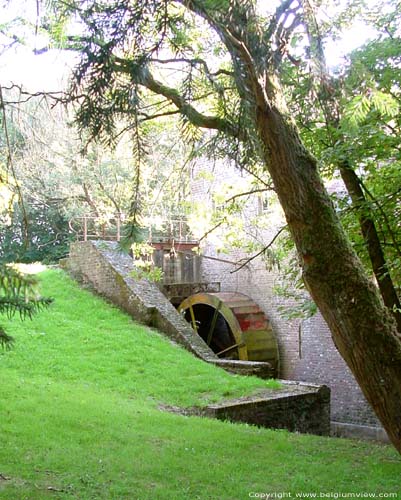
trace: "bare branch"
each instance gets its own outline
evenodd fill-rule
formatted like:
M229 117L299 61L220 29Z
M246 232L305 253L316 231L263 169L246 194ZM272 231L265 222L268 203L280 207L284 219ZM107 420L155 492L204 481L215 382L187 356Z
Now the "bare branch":
M198 241L200 242L204 239L210 234L222 225L227 222L226 218L225 217L220 221L213 227L205 233L204 234Z
M23 100L21 98L16 101L14 100L3 100L4 105L22 104L27 102L35 98L40 97L46 99L48 98L54 101L55 104L65 102L65 100L61 98L65 95L63 91L48 92L38 92L32 93L24 90L22 86L17 84L12 84L9 86L2 86L2 90L9 90L7 91L17 90L20 96L24 96Z
M231 274L237 272L248 264L253 260L260 256L261 255L274 244L275 241L278 237L287 227L287 225L285 225L279 230L267 246L266 246L259 252L251 257L247 259L238 267L230 272Z
M231 202L240 197L241 197L257 193L261 193L266 192L269 190L273 190L273 187L266 187L264 188L256 189L245 192L239 193L235 195L232 196L224 201L224 204L227 204Z

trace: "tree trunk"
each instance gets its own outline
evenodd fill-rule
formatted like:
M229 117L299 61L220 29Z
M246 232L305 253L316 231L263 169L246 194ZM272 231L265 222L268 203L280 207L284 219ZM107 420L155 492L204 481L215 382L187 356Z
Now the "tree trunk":
M384 304L377 288L368 278L341 225L319 175L316 161L305 148L300 139L299 134L288 113L275 68L280 55L266 41L271 39L283 12L290 4L290 0L281 4L269 27L271 38L265 31L262 39L254 27L258 25L256 12L252 8L253 2L231 1L227 12L208 10L206 3L189 0L180 2L203 17L218 33L231 55L235 70L234 74L240 95L254 110L255 129L259 136L266 167L269 171L286 217L288 225L297 248L305 284L330 328L333 340L339 352L353 373L365 396L382 423L396 449L401 453L401 337L397 330L394 319Z
M392 281L377 231L376 226L371 214L371 210L365 208L366 202L365 196L360 184L359 178L351 167L346 164L340 166L341 175L354 206L358 211L359 221L361 230L370 259L372 266L384 303L390 310L395 317L398 331L401 332L401 305Z
M265 150L266 162L271 175L298 252L306 286L330 328L335 345L353 373L365 396L382 423L395 447L401 454L401 340L393 318L383 303L376 287L368 278L359 260L352 249L336 215L328 195L319 176L316 161L305 149L300 140L297 130L283 111L273 106L267 106L263 109L259 106L257 110L257 128Z

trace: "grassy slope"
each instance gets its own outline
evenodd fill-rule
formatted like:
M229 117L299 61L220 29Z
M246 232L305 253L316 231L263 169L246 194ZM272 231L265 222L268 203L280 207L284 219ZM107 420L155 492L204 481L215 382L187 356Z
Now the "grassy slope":
M255 377L251 379L231 375L220 369L202 362L158 333L136 323L127 315L88 291L82 289L62 272L49 271L42 274L42 294L56 298L54 304L47 310L43 311L31 321L21 323L15 319L7 325L7 330L18 340L15 349L3 355L1 366L16 369L20 375L48 377L55 381L84 383L93 387L119 393L131 398L183 406L199 405L226 397L238 396L253 388L263 388L270 384Z
M43 273L43 292L56 298L55 304L30 322L11 321L9 331L18 339L14 350L0 354L0 436L0 473L8 480L0 479L0 497L9 500L53 498L104 499L249 499L249 492L396 492L401 499L401 459L391 448L352 441L305 436L164 413L157 410L157 404L193 405L237 395L265 385L264 381L231 376L214 367L204 364L157 334L132 322L126 315L87 292L80 289L59 271Z

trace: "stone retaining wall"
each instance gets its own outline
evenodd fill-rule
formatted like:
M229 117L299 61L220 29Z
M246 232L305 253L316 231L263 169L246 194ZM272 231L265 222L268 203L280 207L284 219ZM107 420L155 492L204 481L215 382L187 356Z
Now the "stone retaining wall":
M323 386L285 381L281 381L284 387L279 390L268 390L262 391L255 396L246 397L211 405L196 411L197 415L235 422L241 422L268 428L281 429L286 429L292 432L308 433L326 436L330 436L330 390L327 386Z
M203 340L188 324L161 292L155 284L145 280L136 280L130 276L133 266L131 258L118 250L117 242L87 241L77 242L71 245L69 258L66 263L66 269L78 280L88 284L97 292L127 312L137 321L157 329L201 359L219 366L230 372L246 375L254 375L264 378L271 378L272 370L269 363L228 360L220 360Z

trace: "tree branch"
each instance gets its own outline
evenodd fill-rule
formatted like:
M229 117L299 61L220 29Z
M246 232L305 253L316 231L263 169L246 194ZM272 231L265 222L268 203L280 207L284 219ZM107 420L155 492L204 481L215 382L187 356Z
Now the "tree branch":
M265 187L267 188L261 188L252 190L245 192L240 193L232 196L224 201L224 204L230 203L231 202L240 197L241 197L257 193L261 193L266 192L270 189L273 190L273 188Z
M216 116L206 115L199 112L193 105L186 101L179 91L172 87L170 87L155 79L147 66L138 73L136 65L133 61L126 60L116 57L114 67L115 70L129 75L134 82L145 87L154 93L163 96L176 106L180 113L188 119L190 123L198 127L203 128L217 130L235 138L245 139L244 132L239 131L233 124L222 118Z
M238 267L230 272L230 274L237 272L244 267L250 262L258 257L262 254L273 245L275 241L278 237L287 227L287 225L285 225L279 230L267 246L264 247L261 251L249 258Z
M203 59L199 58L190 59L188 58L184 58L160 59L154 58L149 61L154 62L162 64L181 63L186 63L192 66L197 65L197 64L203 66L205 73L209 76L216 77L214 76L224 75L232 77L234 76L234 72L224 69L220 69L215 72L211 72L207 64Z
M121 213L121 208L113 196L111 196L100 179L96 176L96 179L99 186L107 198L111 201L115 208L117 213Z
M243 92L247 93L249 99L251 97L259 108L264 109L269 106L269 101L266 89L265 75L260 72L259 67L255 62L250 41L242 32L236 32L229 28L237 25L233 21L232 16L237 9L241 15L240 26L248 23L252 24L255 18L255 12L249 5L245 8L239 0L232 2L227 2L227 9L218 13L213 16L209 14L207 7L196 0L177 0L191 11L202 18L216 31L231 53L236 72L235 73L238 85L242 86ZM258 39L257 45L263 44L263 40L255 33ZM244 70L247 75L246 81L244 80L241 69Z
M360 184L362 188L377 206L384 220L387 227L387 229L393 242L394 247L396 250L398 255L401 257L401 250L400 245L399 245L395 234L391 227L391 225L386 213L385 212L381 204L373 195L362 180L363 179L359 179Z
M148 121L159 118L173 115L180 114L180 112L177 108L177 110L174 110L161 113L157 113L153 115L148 115L144 113L141 113L141 117L139 121L141 123L147 121Z
M27 102L34 98L41 97L45 99L49 98L53 100L55 103L64 102L62 98L65 95L63 91L49 92L41 92L31 93L27 91L23 90L22 86L16 84L12 84L9 86L2 86L2 89L11 91L17 89L21 97L22 96L27 96L23 99L20 99L17 101L2 100L4 105L22 104Z
M198 241L199 243L215 230L222 225L227 222L226 218L225 217L220 221L213 227L205 233L203 235Z

